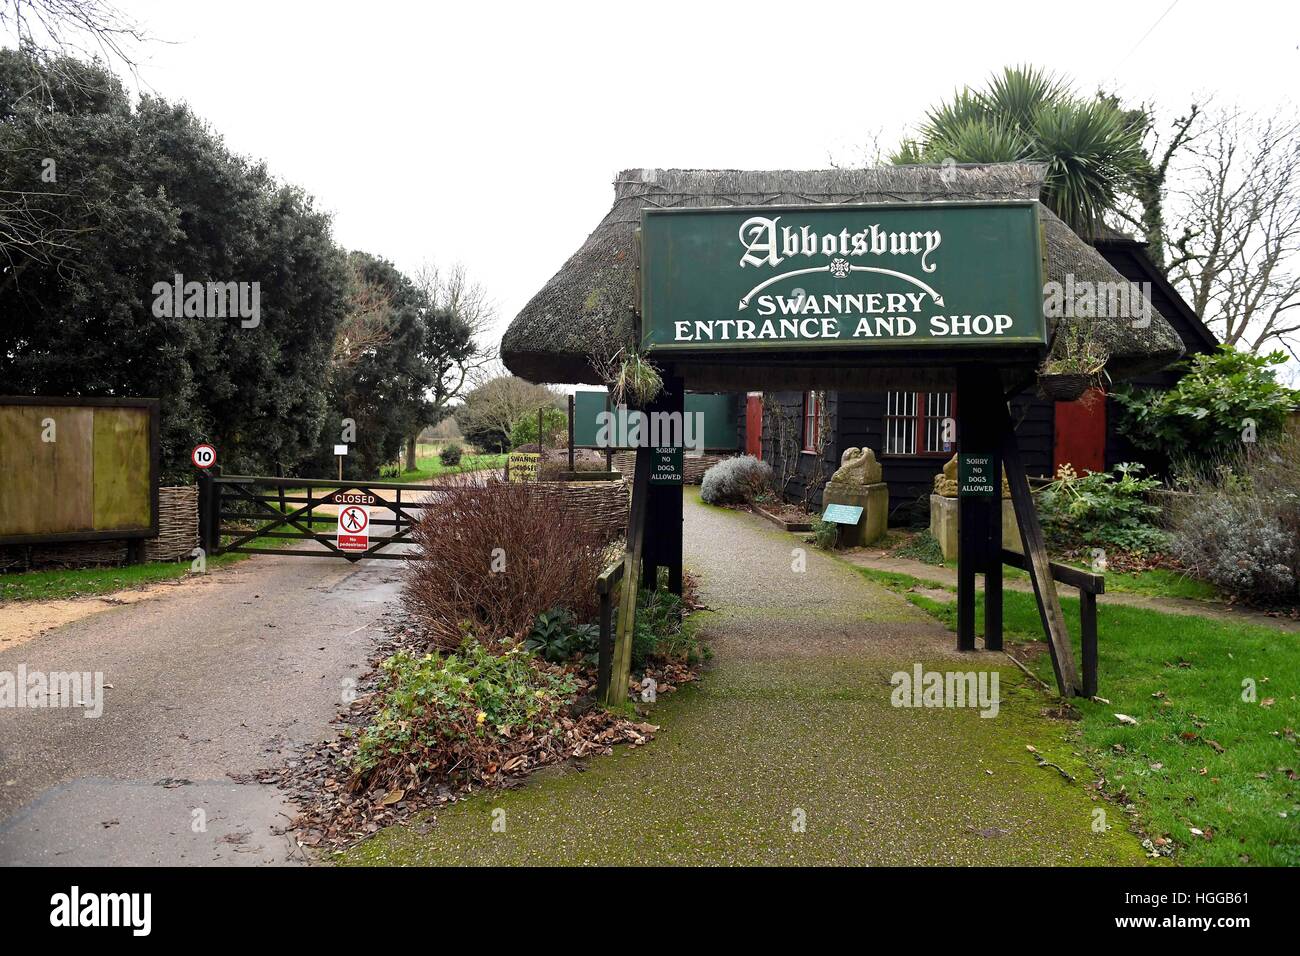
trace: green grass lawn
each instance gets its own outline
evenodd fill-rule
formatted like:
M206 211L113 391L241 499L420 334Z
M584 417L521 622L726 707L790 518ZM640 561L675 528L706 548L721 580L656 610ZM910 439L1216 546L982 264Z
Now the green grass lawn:
M0 602L32 600L55 600L104 594L182 577L190 572L190 560L176 562L154 562L126 566L44 570L0 575ZM227 554L208 559L207 566L211 568L224 566L247 557L242 554ZM258 546L278 546L268 540L259 540Z
M504 468L507 455L501 454L465 454L457 466L444 466L435 453L427 456L416 455L417 468L412 471L403 471L396 480L404 482L420 482L451 473Z
M118 591L146 586L153 583L181 578L190 573L191 561L186 559L179 561L161 561L134 565L42 570L0 575L0 602L36 600L57 600L108 594ZM230 553L207 558L206 565L209 570L235 563L252 556L244 553ZM245 545L267 548L285 547L298 543L291 539L259 537L251 540Z
M1138 820L1149 836L1173 840L1178 862L1197 865L1300 865L1300 706L1296 705L1300 676L1300 636L1261 625L1227 623L1133 607L1099 605L1099 694L1111 702L1079 701L1077 741L1089 762L1106 780L1106 792L1136 806ZM1004 627L1008 639L1044 639L1033 595L1004 591ZM909 593L908 599L954 629L956 605ZM912 586L905 575L859 569L863 574L899 591ZM1063 610L1078 654L1078 599L1062 598ZM1033 663L1048 686L1055 684L1048 654ZM1243 681L1255 681L1255 700L1243 700ZM1136 718L1137 726L1125 726L1114 717L1117 712ZM977 609L977 629L982 632L982 598Z

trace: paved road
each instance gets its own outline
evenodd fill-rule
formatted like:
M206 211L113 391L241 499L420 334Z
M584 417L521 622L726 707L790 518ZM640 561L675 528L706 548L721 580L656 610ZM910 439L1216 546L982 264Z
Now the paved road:
M106 684L102 717L88 720L81 709L0 709L0 864L249 864L303 862L303 857L282 832L293 814L276 788L238 781L241 776L279 763L296 745L331 735L345 680L359 676L371 646L381 636L377 620L398 591L402 563L376 560L353 565L340 560L257 556L140 604L117 607L64 626L0 654L0 671L101 671Z

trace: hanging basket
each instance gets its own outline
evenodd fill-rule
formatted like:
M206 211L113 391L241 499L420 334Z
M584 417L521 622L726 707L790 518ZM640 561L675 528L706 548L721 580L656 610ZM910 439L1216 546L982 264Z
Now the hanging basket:
M1067 374L1041 374L1038 379L1038 390L1042 397L1058 401L1075 401L1082 397L1089 389L1097 384L1096 374L1074 373Z

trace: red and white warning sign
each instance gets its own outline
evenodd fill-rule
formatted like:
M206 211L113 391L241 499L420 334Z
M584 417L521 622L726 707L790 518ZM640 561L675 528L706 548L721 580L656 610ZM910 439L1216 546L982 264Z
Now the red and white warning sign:
M336 540L337 546L342 552L366 552L369 548L369 508L359 505L349 505L339 510Z
M196 467L204 469L211 467L216 463L216 449L211 445L206 443L202 443L195 446L192 451L192 462Z

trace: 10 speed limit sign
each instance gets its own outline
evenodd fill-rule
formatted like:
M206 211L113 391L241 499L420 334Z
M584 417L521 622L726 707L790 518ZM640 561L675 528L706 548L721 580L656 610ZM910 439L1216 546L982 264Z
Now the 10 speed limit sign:
M216 462L216 450L211 444L204 443L195 446L191 456L193 464L198 468L205 469L212 467Z
M339 510L336 540L339 550L347 552L366 552L369 548L369 509L361 505L348 505Z

